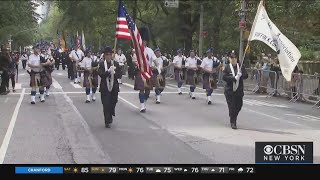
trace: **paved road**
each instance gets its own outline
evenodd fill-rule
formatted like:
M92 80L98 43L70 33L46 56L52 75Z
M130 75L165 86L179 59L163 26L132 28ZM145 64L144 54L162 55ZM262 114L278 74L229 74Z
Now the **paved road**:
M147 113L143 114L139 112L139 104L137 91L133 91L133 81L126 78L121 86L120 98L116 110L116 117L111 129L104 128L102 108L100 99L89 104L84 103L85 99L84 89L67 79L66 71L61 70L53 72L54 82L51 95L47 98L45 103L30 104L29 74L20 69L18 89L16 93L11 93L6 96L0 96L0 140L1 144L0 155L0 163L124 163L251 163L255 163L254 145L256 141L314 141L314 163L320 163L320 111L307 104L291 103L283 99L272 98L268 99L264 96L247 93L244 99L244 106L238 120L238 130L232 130L229 125L227 105L221 88L213 93L213 105L207 106L204 92L201 88L196 89L196 101L188 97L186 85L182 96L177 95L174 81L168 80L167 87L163 93L161 104L155 104L155 97L153 92L147 104Z

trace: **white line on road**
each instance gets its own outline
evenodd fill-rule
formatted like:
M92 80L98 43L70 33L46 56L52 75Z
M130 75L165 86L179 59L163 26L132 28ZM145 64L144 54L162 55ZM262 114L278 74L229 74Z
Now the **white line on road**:
M128 83L122 83L122 84L131 88L134 88L134 86Z
M15 85L15 89L18 90L18 89L22 89L22 84L20 83L16 83Z
M6 152L12 135L13 131L17 118L18 114L22 101L24 97L24 95L25 89L22 89L22 93L21 94L18 102L14 110L14 112L10 121L10 123L5 136L3 140L3 142L0 149L0 164L3 164Z
M53 77L52 80L53 81L52 84L54 87L54 88L58 89L62 89L62 86L57 82L59 81L56 81Z
M64 74L62 73L56 73L57 75L62 76Z
M139 109L139 107L138 107L127 100L123 98L120 96L118 96L119 98L120 99L128 104L133 107L137 109Z
M320 120L320 118L318 117L313 116L309 115L304 115L307 117Z
M270 115L256 111L246 108L242 108L246 111L251 112L264 116L274 119L282 121L286 121L288 123L293 124L299 126L305 127L307 128L309 127L298 123L297 123L283 119Z
M74 84L74 82L70 82L70 83L73 87L79 89L83 87L78 84Z
M24 76L25 74L26 73L23 73L19 74L19 76Z

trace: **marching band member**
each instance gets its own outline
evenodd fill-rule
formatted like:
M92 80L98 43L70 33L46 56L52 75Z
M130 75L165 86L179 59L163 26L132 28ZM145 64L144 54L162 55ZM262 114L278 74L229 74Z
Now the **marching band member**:
M76 50L72 50L69 56L72 63L73 70L74 76L74 82L75 84L80 83L81 73L77 70L80 64L78 63L81 62L83 60L84 56L84 55L83 51L76 46L75 49ZM78 76L79 74L79 78Z
M82 62L82 66L84 69L84 76L83 87L85 87L86 95L87 98L85 102L87 103L91 102L91 97L93 102L96 100L96 95L95 95L98 85L98 74L97 72L99 60L98 62L94 55L92 55L90 50L89 49L86 53L86 57L84 58ZM92 91L92 95L90 97L90 91Z
M207 57L203 59L203 60L200 66L202 69L204 73L203 74L203 89L205 89L207 94L207 101L208 105L212 104L211 99L212 92L215 85L214 69L220 65L220 63L219 61L215 61L212 55L213 55L213 49L211 48L207 50Z
M49 96L50 95L49 92L52 82L52 73L54 69L55 61L53 57L47 52L49 51L46 51L44 55L44 57L47 63L43 66L44 70L46 74L46 84L45 88L46 88L45 92L46 96Z
M121 72L121 76L120 77L118 80L119 84L122 84L121 79L122 79L122 75L126 73L124 72L126 72L124 67L126 66L124 66L126 63L126 58L124 54L123 54L121 49L119 48L116 54L115 55L115 61L119 63L120 68Z
M184 59L182 54L182 50L180 49L177 51L178 55L174 57L173 62L174 66L175 80L177 81L178 93L180 96L182 93L181 89L183 82L184 77L183 74L183 63Z
M112 60L112 48L110 47L106 47L104 51L104 56L103 61L100 61L99 64L98 69L98 73L101 78L100 87L101 96L101 100L103 105L104 116L105 122L105 128L109 128L111 123L113 122L113 117L111 116L115 116L115 110L116 104L118 101L119 84L117 80L120 77L121 73L119 65L116 61Z
M197 75L196 72L198 68L197 67L197 59L195 58L195 54L193 50L191 50L190 53L190 57L186 59L187 76L187 81L190 86L190 90L189 94L192 99L195 99L194 92L194 91L196 87L196 79Z
M146 103L148 99L150 94L150 90L153 90L152 85L150 82L148 85L148 80L145 84L144 82L141 75L140 70L137 69L136 72L135 79L134 90L139 90L139 100L141 105L140 112L144 113L145 111L146 113ZM147 28L143 27L139 29L140 35L145 47L145 54L147 54L147 63L150 67L150 69L152 65L152 61L156 59L156 57L153 50L151 48L147 47L147 43L149 40L149 33Z
M237 122L237 117L242 107L243 103L243 98L244 94L243 89L243 80L248 78L248 75L245 69L245 66L243 65L240 71L240 66L237 62L236 54L231 52L230 56L231 56L229 60L229 65L226 65L224 71L223 80L226 81L225 90L224 92L226 100L228 105L229 113L231 128L233 129L237 129L236 120Z
M29 57L28 63L27 63L31 70L29 73L30 73L30 85L32 89L31 90L31 104L35 104L36 87L37 88L39 88L40 97L40 101L43 102L45 102L44 93L44 83L46 76L44 71L42 65L45 65L46 61L44 57L40 56L40 49L39 45L33 47L34 53L35 54L31 54Z
M165 72L163 67L164 61L159 48L158 48L153 52L155 52L156 58L153 62L152 60L152 83L155 87L156 100L156 104L160 104L160 99L161 93L164 89L165 85Z

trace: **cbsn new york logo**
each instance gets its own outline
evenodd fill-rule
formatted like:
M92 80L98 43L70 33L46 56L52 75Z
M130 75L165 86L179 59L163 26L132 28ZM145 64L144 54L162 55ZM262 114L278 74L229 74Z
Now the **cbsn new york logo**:
M313 163L313 143L311 142L256 142L256 163Z

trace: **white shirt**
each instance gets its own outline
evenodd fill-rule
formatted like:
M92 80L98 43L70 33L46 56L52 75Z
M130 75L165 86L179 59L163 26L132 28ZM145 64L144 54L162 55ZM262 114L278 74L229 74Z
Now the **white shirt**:
M207 57L205 57L202 62L200 66L202 68L209 71L213 71L214 70L213 67L213 62L218 62L220 63L218 59L215 57L211 57L211 59L210 59Z
M40 55L31 54L29 57L28 64L36 66L40 66ZM41 67L36 68L30 67L30 69L36 72L40 72L41 71Z
M75 50L71 51L70 55L68 56L71 58L75 59L77 63L78 62L84 57L84 54L82 50L80 49L76 50L78 51Z
M132 61L133 63L137 63L137 58L135 53L134 52L132 56L131 54Z
M124 54L119 55L118 53L116 54L115 55L115 59L114 60L119 63L120 66L123 66L126 61L126 58Z
M156 59L158 57L156 57L154 52L151 48L147 47L145 47L145 53L148 55L146 55L148 62L148 64L151 68L152 64L152 61Z
M197 68L197 59L196 58L192 58L190 57L186 59L186 63L185 66L188 67L193 68Z
M179 57L181 56L175 56L173 60L173 63L180 68L182 67L182 62L183 56Z
M90 70L92 67L92 59L89 57L84 57L84 58L81 63L81 67L85 68Z
M159 65L162 70L163 66L163 60L160 56L159 58L156 58L153 62L152 60L152 64L153 68L155 65L158 69ZM155 60L156 64L154 62ZM158 66L156 66L157 63Z

